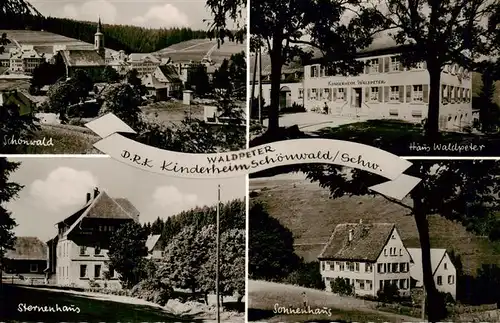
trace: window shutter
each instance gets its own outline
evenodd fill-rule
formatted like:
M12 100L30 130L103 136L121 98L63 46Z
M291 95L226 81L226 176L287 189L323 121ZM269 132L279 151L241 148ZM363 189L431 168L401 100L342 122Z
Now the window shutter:
M383 87L378 87L378 94L379 96L378 100L379 102L383 102Z
M404 102L404 86L400 86L398 87L399 95L399 102Z
M379 58L378 60L379 68L379 72L382 72L383 70L383 58Z
M323 88L320 88L319 91L319 98L321 101L324 97Z
M447 96L448 100L446 101L451 102L451 86L448 85L447 88Z
M385 57L384 60L384 72L387 72L385 73L389 72L390 60L390 58L389 57Z
M390 87L386 86L384 88L384 102L389 102L389 88Z
M428 101L429 91L429 86L426 84L424 84L423 87L423 101L424 103L428 103L429 99Z
M307 89L307 99L310 100L311 96L311 89Z
M369 102L370 100L370 96L371 88L369 87L365 87L365 102Z
M368 60L364 62L365 66L364 67L364 72L365 74L369 74L369 60Z
M343 90L343 101L347 102L347 88L342 88Z
M406 102L408 103L412 101L412 87L411 85L407 85L406 88Z
M333 100L335 101L337 97L337 90L336 88L332 88L332 92Z

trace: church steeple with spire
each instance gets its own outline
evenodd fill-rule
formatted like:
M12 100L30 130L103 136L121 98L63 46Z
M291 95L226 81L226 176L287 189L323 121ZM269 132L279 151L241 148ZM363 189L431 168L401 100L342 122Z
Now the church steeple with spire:
M104 34L102 33L102 29L101 20L99 16L99 18L97 28L97 30L94 37L94 47L97 52L98 52L103 58L105 54L104 41Z

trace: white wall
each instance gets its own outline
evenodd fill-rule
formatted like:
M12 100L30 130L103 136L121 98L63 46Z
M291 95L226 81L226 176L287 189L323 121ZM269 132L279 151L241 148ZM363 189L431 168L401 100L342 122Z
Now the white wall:
M294 103L298 105L304 106L305 102L304 101L304 94L303 90L304 88L304 84L295 82L293 83L281 83L281 90L285 89L286 87L290 90L289 94L290 106ZM262 85L262 95L265 101L266 106L270 105L271 99L271 83L266 83ZM258 86L256 86L255 91L255 96L258 96Z
M375 270L375 289L378 290L390 280L392 283L396 283L399 289L401 295L408 296L410 295L410 262L411 258L402 241L397 229L394 230L384 249L377 260L377 264ZM397 272L392 272L393 264L397 264ZM401 272L401 263L405 263L403 272ZM400 280L405 280L402 287ZM383 273L379 269L379 264L381 265ZM383 271L384 263L386 271ZM389 271L389 266L391 267Z
M348 267L348 262L342 261L321 261L320 270L324 280L327 291L331 292L331 282L336 278L340 277L349 279L351 284L354 285L354 292L358 295L369 295L376 296L376 287L374 283L375 277L375 272L374 264L362 262L352 262L354 265L354 270L350 271ZM363 280L364 286L362 286L360 280Z
M448 253L445 253L444 257L436 270L434 274L434 279L436 286L437 290L446 293L450 293L456 300L456 288L457 284L456 279L457 279L456 274L456 269L448 255Z

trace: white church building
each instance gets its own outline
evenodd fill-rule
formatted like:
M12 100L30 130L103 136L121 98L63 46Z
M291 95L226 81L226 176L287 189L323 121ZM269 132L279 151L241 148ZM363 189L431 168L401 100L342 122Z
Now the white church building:
M371 45L358 53L358 60L365 62L365 68L361 74L354 76L331 75L325 67L318 64L304 65L304 76L301 83L281 83L281 108L290 106L294 103L302 105L309 111L323 113L326 109L328 114L343 117L361 119L399 119L414 123L420 123L427 117L429 98L429 88L430 78L424 62L412 68L403 67L399 58L402 49L387 32L376 37ZM440 108L439 125L441 130L459 131L472 124L473 116L471 99L472 93L472 73L457 65L453 64L444 68L441 74ZM270 104L270 84L263 84L263 94L266 104Z

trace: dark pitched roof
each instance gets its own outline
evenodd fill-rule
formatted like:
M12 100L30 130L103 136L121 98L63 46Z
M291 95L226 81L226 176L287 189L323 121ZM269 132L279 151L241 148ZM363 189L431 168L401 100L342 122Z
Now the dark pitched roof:
M98 54L95 50L64 50L60 52L66 64L66 65L74 67L83 66L81 67L88 66L105 66L105 59Z
M47 248L46 244L36 237L17 237L16 242L15 240L14 250L7 250L5 257L9 259L18 260L47 260Z
M180 79L176 69L175 66L169 65L161 65L159 67L164 76L171 82L173 83L176 82L182 82Z
M67 235L81 222L83 218L120 219L131 219L137 222L139 221L139 211L133 206L131 202L124 198L113 199L105 192L100 192L99 195L85 204L82 208L72 215L61 222L64 222L71 227L64 233Z
M395 228L394 224L385 223L367 224L355 224L350 223L346 224L341 224L337 225L327 244L318 258L323 259L341 260L364 261L375 262L389 239L392 232ZM349 241L349 233L352 229L352 241Z

